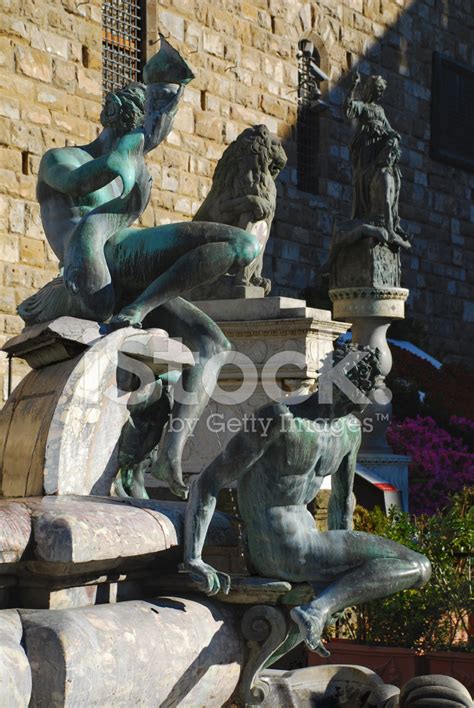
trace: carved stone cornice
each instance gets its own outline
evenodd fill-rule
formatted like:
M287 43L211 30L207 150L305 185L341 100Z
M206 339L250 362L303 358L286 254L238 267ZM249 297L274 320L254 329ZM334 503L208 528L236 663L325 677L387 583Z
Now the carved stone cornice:
M330 298L333 303L333 318L344 319L352 321L356 318L376 317L388 320L403 319L405 315L404 305L409 293L409 289L394 287L349 287L333 289L329 291Z
M329 295L332 302L340 300L356 299L357 298L373 300L400 300L405 302L409 294L409 290L405 288L383 288L361 287L337 288L329 291Z
M228 338L250 338L255 339L260 338L276 338L302 336L319 336L333 340L340 334L345 333L350 325L342 322L318 320L313 318L296 318L294 319L283 319L261 320L243 322L239 321L219 321L218 323Z

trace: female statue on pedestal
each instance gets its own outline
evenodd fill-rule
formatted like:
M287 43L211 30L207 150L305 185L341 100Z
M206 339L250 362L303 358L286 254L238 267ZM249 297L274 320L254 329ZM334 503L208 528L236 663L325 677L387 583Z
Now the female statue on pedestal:
M380 76L371 76L366 82L361 101L355 98L356 90L360 83L360 76L356 71L353 78L351 91L345 103L346 116L351 119L357 119L357 126L350 147L354 184L354 191L352 219L367 217L370 209L370 183L368 173L375 163L380 152L389 138L395 138L399 141L401 135L394 131L386 117L383 107L379 103L386 89L386 81Z

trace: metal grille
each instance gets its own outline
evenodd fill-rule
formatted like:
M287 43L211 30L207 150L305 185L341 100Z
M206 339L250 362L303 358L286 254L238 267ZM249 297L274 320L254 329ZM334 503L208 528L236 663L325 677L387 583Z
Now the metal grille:
M142 37L144 26L144 20L141 0L106 0L103 5L102 38L103 77L102 81L104 93L118 89L130 82L140 80L142 64Z
M303 51L300 43L300 51L298 55L298 102L297 125L297 166L298 188L304 191L316 194L318 190L317 167L319 148L319 114L315 107L318 103L321 93L311 71L311 65L319 65L320 58L315 49Z

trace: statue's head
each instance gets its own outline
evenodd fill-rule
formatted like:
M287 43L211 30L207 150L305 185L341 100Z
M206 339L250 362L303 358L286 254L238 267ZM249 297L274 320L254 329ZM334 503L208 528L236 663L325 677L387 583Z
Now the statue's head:
M144 120L145 104L145 85L137 82L133 82L118 90L107 94L105 98L104 106L101 112L100 117L101 124L106 128L113 128L117 133L122 135L142 125Z
M392 167L400 161L401 157L400 140L395 136L390 136L385 142L376 159L376 163L378 167Z
M382 76L378 75L371 75L367 81L364 88L364 100L369 103L372 102L376 102L380 101L387 87L387 83Z
M274 179L276 178L287 162L287 157L279 139L273 136L265 125L261 124L247 129L243 131L236 141L249 144L252 152L260 156L262 161Z
M215 184L234 186L237 179L240 188L244 194L247 188L260 190L264 192L268 189L267 174L275 179L286 164L287 159L286 154L279 140L273 136L265 125L257 125L246 129L227 147L217 165L213 178Z

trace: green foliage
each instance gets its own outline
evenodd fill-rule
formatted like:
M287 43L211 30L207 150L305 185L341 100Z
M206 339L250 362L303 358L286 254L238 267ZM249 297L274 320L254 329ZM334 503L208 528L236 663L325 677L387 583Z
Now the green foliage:
M378 508L370 512L358 507L355 516L355 525L357 529L389 538L427 556L433 565L432 578L425 588L418 590L410 590L348 610L344 623L339 626L338 635L364 643L413 648L422 652L448 649L469 650L468 631L468 620L470 597L470 563L474 537L474 521L473 492L466 489L455 497L450 507L432 516L411 517L406 513L401 513L392 509L387 516Z

